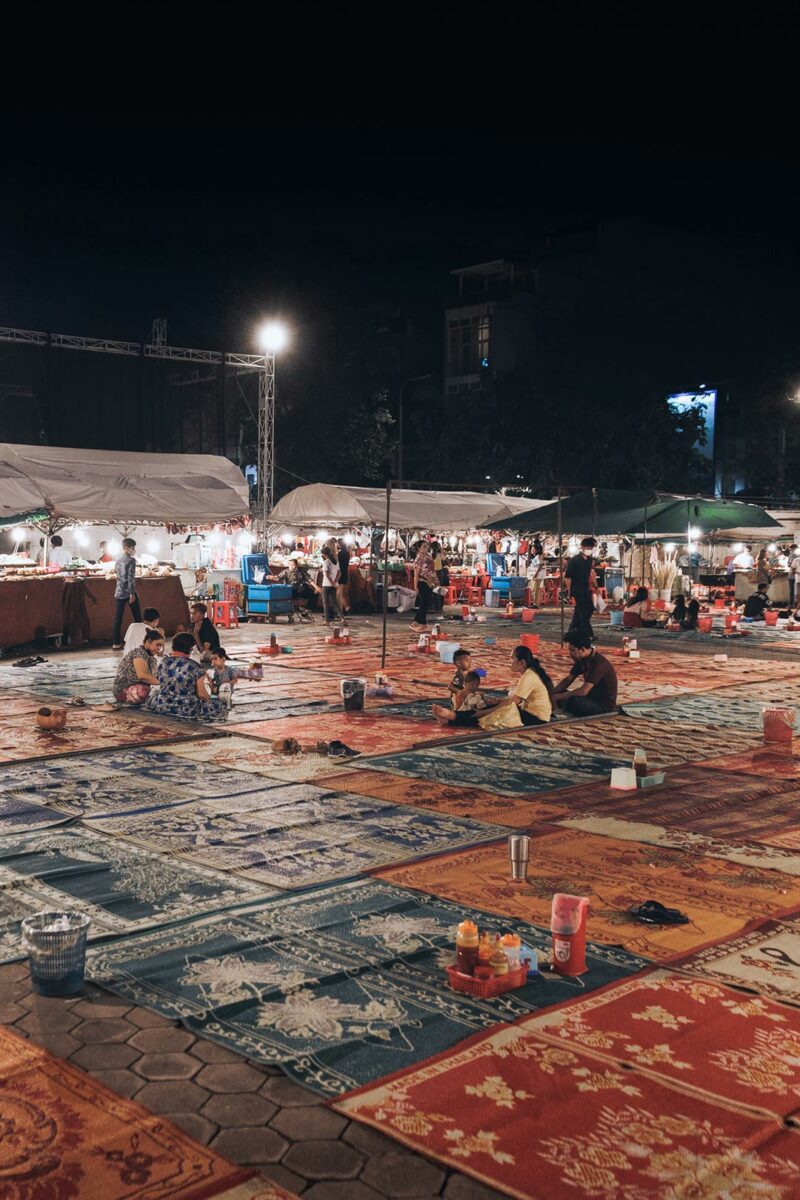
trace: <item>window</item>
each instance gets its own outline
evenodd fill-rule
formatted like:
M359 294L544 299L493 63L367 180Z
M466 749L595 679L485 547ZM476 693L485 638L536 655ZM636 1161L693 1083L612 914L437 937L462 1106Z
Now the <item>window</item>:
M488 367L491 360L490 346L491 320L488 315L452 319L448 325L448 375L452 376L473 375Z

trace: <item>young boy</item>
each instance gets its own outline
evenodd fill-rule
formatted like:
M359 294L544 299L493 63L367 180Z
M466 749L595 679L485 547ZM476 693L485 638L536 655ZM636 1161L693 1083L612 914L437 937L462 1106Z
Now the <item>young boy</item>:
M196 645L200 652L202 660L208 662L212 653L220 649L220 640L216 628L207 616L207 605L202 602L196 602L191 606L192 630Z
M112 637L113 641L112 650L123 650L123 644L121 640L122 623L126 607L130 607L132 619L139 624L142 620L141 611L135 583L136 569L136 561L135 557L136 543L134 539L125 537L122 541L122 553L115 563L116 586L114 595L115 601L115 613Z
M453 699L453 708L448 708L434 704L432 711L438 722L442 725L454 724L458 726L477 726L480 713L487 708L486 701L480 692L481 678L476 671L468 671L464 678L464 687Z
M126 653L144 644L145 635L149 629L159 629L160 616L159 611L151 607L144 610L141 622L133 622L129 625L124 638L124 649Z
M228 704L232 704L232 698L234 683L239 676L235 669L228 664L228 655L224 648L220 647L216 650L211 652L211 663L212 667L211 680L211 690L213 695L219 695L227 699Z
M471 659L470 652L464 649L459 649L454 653L453 658L454 665L456 669L449 686L449 691L452 701L463 690L466 674L471 670Z

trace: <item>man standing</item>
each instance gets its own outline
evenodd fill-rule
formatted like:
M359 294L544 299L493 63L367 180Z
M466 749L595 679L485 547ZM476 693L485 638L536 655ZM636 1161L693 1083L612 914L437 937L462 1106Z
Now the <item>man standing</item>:
M581 543L580 552L569 559L564 577L569 581L570 594L575 603L575 609L569 632L579 632L592 640L593 634L591 623L593 604L591 589L594 568L593 551L596 544L594 537L585 537Z
M132 618L136 622L142 622L141 609L135 587L136 564L135 553L136 543L134 539L124 538L122 542L122 553L115 563L116 586L115 591L116 606L113 630L113 650L124 649L121 640L123 618L126 606L130 606Z
M737 554L733 561L734 571L748 571L753 568L755 561L752 552L752 546L746 546L745 549Z
M415 620L410 627L417 631L424 631L427 627L427 615L434 588L438 587L438 580L435 572L434 561L430 553L428 543L423 541L418 544L414 567L414 586L418 599Z
M350 607L346 603L346 595L349 599L349 591L345 593L349 583L349 573L350 553L345 538L339 538L336 552L339 569L339 582L337 586L337 593L341 610L345 614L350 611Z
M578 631L565 634L565 641L569 646L573 666L571 671L554 689L555 702L573 717L587 717L614 712L616 708L618 683L614 667L604 656L600 655L587 637ZM582 676L582 686L573 692L568 692L571 685Z
M796 545L792 545L789 550L788 556L789 560L789 585L790 605L793 609L796 602L800 596L800 548Z

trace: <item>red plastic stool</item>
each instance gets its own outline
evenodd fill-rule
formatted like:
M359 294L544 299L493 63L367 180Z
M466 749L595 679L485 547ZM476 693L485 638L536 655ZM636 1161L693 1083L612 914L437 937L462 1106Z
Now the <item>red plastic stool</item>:
M466 590L468 603L472 605L483 605L484 601L484 592L480 587L470 586L466 588Z
M444 603L448 605L456 605L460 589L458 584L450 584L448 586L446 595L444 598Z
M227 629L239 626L237 606L233 601L211 601L211 617L213 624Z

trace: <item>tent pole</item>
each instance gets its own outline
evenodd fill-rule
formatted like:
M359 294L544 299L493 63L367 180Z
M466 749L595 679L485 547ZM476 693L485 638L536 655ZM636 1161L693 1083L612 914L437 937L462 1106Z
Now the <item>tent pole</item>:
M647 555L647 516L648 508L645 504L644 513L644 529L643 552L643 585L645 581L644 577L645 573L645 562L647 565L646 579L648 584L652 584L652 573L650 569L649 557Z
M560 484L557 492L558 514L558 540L559 574L560 617L561 639L561 643L563 646L564 638L565 612L564 593L563 556L562 531L562 489Z
M388 570L389 538L391 495L392 485L389 479L386 486L386 510L385 543L383 580L382 613L382 636L381 669L385 667L386 656L388 597Z

